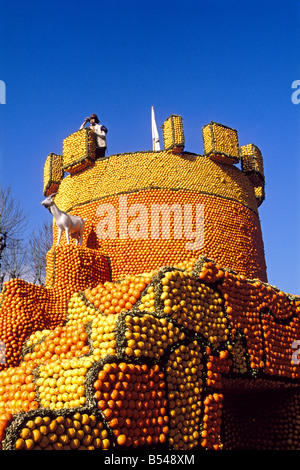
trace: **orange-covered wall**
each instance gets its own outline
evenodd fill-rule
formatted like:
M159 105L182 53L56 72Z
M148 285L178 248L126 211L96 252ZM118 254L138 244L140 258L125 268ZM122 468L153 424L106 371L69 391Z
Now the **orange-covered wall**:
M222 267L231 269L250 278L258 278L263 281L267 281L263 242L259 219L256 213L241 203L222 197L183 190L159 189L149 189L126 194L122 194L103 198L100 200L80 205L72 212L87 219L83 245L99 250L110 258L113 281L127 274L148 272L166 264L170 264L204 254L216 260ZM155 230L157 219L151 216L151 210L157 205L163 205L168 208L175 204L179 210L177 222L177 232L174 234L174 217L170 216L170 238L163 239L163 220L159 221L160 233ZM191 240L186 237L188 227L190 231ZM201 239L202 222L204 226L203 239ZM188 212L187 206L192 207L192 213ZM64 235L60 243L66 243ZM58 232L55 228L55 240ZM168 226L167 218L164 223ZM203 209L203 218L200 217ZM106 235L106 239L100 238Z

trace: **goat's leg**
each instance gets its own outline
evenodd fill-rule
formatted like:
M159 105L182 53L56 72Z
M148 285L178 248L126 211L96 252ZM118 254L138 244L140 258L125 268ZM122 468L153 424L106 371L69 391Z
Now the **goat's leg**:
M72 240L73 239L74 239L77 246L78 244L78 232L74 232L76 233L71 233L70 235Z
M66 233L67 242L69 245L69 231L66 227L65 231Z
M82 245L83 239L83 235L85 224L86 219L83 219L82 224L80 226L80 245Z
M61 238L62 230L60 229L58 229L58 233L57 244L58 246Z

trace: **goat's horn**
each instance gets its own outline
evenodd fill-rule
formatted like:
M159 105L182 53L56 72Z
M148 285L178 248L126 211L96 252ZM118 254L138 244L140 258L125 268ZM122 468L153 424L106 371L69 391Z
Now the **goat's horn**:
M52 194L48 197L52 197L58 194L57 192Z

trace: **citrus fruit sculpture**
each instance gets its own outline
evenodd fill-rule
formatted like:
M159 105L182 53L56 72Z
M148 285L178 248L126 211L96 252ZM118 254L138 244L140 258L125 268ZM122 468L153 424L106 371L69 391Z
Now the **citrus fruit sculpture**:
M1 294L0 315L0 441L2 450L77 450L164 449L180 450L235 449L299 449L299 428L300 404L299 389L300 369L296 348L299 335L300 297L287 294L268 284L258 209L264 198L264 176L261 152L254 144L239 147L237 131L213 122L203 127L204 156L184 151L185 142L181 117L172 115L163 125L164 150L126 153L96 160L92 130L79 130L64 140L62 156L51 153L46 160L44 175L44 196L56 193L55 202L61 210L86 219L82 245L62 238L57 246L58 227L53 226L54 244L48 253L45 286L37 286L18 279L7 281Z

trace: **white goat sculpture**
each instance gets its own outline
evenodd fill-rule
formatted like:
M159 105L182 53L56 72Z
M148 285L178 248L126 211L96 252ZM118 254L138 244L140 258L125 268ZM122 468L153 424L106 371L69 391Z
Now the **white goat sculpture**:
M58 193L54 193L49 196L43 201L40 203L46 208L47 208L56 220L56 224L58 228L58 234L57 245L59 244L63 230L66 232L67 243L69 244L69 234L73 238L75 238L78 245L78 240L76 235L79 234L80 240L80 245L82 245L82 240L84 227L86 219L82 219L81 217L67 214L59 209L54 202L53 197Z

